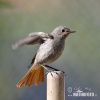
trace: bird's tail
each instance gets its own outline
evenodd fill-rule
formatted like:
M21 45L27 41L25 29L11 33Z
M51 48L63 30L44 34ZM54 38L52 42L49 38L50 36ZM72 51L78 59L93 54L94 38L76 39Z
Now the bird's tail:
M44 68L42 67L38 64L33 64L33 65L23 78L18 82L16 86L20 88L21 86L25 84L27 86L32 86L32 85L35 80L35 85L37 85L42 82L44 82Z

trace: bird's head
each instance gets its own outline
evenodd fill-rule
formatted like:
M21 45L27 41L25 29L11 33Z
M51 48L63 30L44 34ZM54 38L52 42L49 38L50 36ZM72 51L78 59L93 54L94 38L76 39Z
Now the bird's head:
M72 31L68 28L65 26L60 26L56 28L55 28L51 34L52 35L55 37L64 38L64 39L71 33L75 33L77 31Z

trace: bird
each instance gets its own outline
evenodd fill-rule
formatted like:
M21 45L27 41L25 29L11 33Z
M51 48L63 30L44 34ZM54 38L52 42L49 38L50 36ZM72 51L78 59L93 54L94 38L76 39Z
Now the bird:
M64 49L65 45L65 42L66 36L67 38L70 33L74 33L77 31L72 31L68 28L65 26L60 26L56 27L50 34L48 34L44 32L35 32L29 33L29 35L23 39L19 40L19 41L12 45L12 47L14 50L24 45L29 45L40 44L39 50L38 48L36 55L33 58L31 64L31 68L29 70L22 79L18 82L16 86L19 88L24 85L27 86L31 87L33 84L34 82L37 87L40 84L38 83L43 83L44 81L44 69L48 69L48 64L52 63L53 62L58 59L61 55Z

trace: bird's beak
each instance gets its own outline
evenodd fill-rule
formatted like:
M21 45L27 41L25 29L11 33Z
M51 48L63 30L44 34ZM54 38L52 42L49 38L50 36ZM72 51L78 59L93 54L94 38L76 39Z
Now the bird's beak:
M70 31L70 33L75 33L77 31Z

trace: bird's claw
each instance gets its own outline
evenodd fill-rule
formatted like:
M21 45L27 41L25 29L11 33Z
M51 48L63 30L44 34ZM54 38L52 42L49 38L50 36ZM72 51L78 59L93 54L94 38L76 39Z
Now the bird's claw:
M50 71L46 72L46 74L50 73L53 78L52 70L48 70Z

